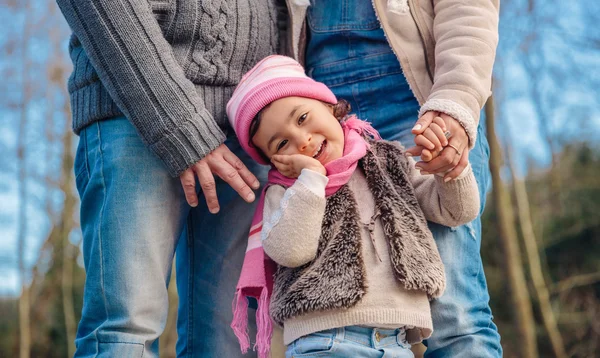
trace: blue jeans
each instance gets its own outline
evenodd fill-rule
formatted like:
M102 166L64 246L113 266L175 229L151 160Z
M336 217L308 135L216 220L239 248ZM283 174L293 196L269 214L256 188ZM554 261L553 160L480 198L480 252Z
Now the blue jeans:
M397 59L386 40L383 31L379 26L371 2L359 0L327 1L313 0L308 12L308 26L310 38L307 46L306 69L310 76L328 85L337 97L348 101L359 118L370 121L384 139L401 141L406 148L413 145L413 136L410 131L417 119L419 105L408 85ZM481 234L481 221L479 217L471 223L453 228L431 223L430 227L445 265L447 288L443 296L432 302L432 311L434 330L433 336L425 342L428 348L425 357L502 357L500 338L489 307L489 296L480 254ZM468 155L478 183L482 212L490 185L490 176L488 168L489 149L484 130L485 119L482 115L475 145Z
M368 328L357 326L344 327L317 332L300 338L291 343L287 348L286 353L286 358L316 357L331 357L346 358L350 357L373 358L415 358L406 339L406 333L404 329L398 329L392 330Z
M202 201L190 214L179 179L170 177L161 161L143 144L135 129L125 117L92 123L81 132L75 162L76 185L81 199L81 226L83 234L83 254L86 273L83 310L76 337L76 357L158 357L158 338L165 327L168 309L167 289L174 255L177 249L177 277L180 300L178 324L179 339L177 345L179 356L213 357L224 352L226 357L241 356L235 338L229 328L232 298L245 247L253 206L244 202L233 190L221 181L217 181L221 212L215 216L208 214ZM256 174L263 170L246 157L235 140L231 137L226 143Z

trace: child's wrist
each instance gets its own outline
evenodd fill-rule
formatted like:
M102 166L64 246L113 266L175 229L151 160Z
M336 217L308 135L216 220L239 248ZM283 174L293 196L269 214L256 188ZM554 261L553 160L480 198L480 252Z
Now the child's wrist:
M326 170L324 166L322 165L311 165L306 167L303 169L307 169L316 172L325 176L326 176Z
M327 185L329 179L324 175L320 173L308 168L304 168L299 176L297 181L303 185L316 195L320 197L325 197L325 188Z

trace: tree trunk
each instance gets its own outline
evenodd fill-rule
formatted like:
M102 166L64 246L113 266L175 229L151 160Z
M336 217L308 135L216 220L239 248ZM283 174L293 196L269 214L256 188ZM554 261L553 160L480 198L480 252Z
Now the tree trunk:
M507 150L508 163L511 170L519 220L521 231L527 254L529 268L540 310L546 330L556 357L561 358L566 358L567 356L563 342L551 305L548 287L545 282L543 271L539 255L539 250L533 228L530 212L528 197L524 182L517 177L515 170L515 166L509 150Z
M70 125L70 112L68 96L62 85L65 101L63 107L63 111L65 115L64 128L63 145L62 166L60 182L60 189L64 194L65 199L60 221L61 231L61 236L63 244L62 275L62 294L63 308L69 357L73 357L75 352L75 348L74 344L76 332L75 312L73 302L73 290L72 286L73 276L73 265L76 255L73 255L74 246L69 242L69 236L73 228L73 216L76 209L77 201L73 192L74 182L72 169L74 164L73 149L73 136Z
M25 253L27 233L27 207L28 203L27 186L26 130L28 117L27 112L30 99L30 90L27 77L29 70L29 63L27 53L30 34L30 27L29 2L26 2L23 9L25 16L22 35L21 46L21 61L22 71L21 75L22 83L22 100L20 106L20 117L17 136L18 182L19 203L18 230L18 265L21 288L21 295L19 299L19 354L20 358L29 358L31 349L30 314L30 298L28 285L27 268L25 262Z
M73 290L72 286L73 268L73 257L72 252L73 246L68 241L68 237L65 237L63 251L61 289L62 287L62 300L66 331L67 342L69 357L73 357L75 352L75 348L74 344L76 329L75 315L73 301Z
M524 274L523 265L514 222L511 200L500 177L501 161L501 150L495 132L493 99L491 96L486 105L487 133L490 149L490 167L493 185L493 196L498 218L498 228L504 253L505 268L511 293L516 329L523 348L521 356L527 358L538 358L538 353L533 314Z

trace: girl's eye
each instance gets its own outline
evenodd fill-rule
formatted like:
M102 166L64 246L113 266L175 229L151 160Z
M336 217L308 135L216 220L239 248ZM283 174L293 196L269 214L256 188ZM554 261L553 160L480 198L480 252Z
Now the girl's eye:
M307 117L307 113L305 113L301 115L298 120L298 124L300 125L305 121Z
M281 149L287 144L288 140L284 140L280 142L277 147L277 151L279 151Z

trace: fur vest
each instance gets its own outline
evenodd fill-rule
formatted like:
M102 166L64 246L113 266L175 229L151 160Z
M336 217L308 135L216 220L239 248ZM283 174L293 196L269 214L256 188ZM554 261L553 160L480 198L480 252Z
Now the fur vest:
M361 247L361 224L356 200L349 186L345 185L327 199L316 259L305 265L295 268L279 266L274 276L274 289L270 305L270 316L280 325L289 318L316 311L349 308L357 304L366 293L365 273ZM409 162L399 149L399 144L385 141L372 142L366 155L359 162L375 201L376 212L373 217L379 216L389 247L391 264L396 278L406 289L425 291L430 299L438 297L443 293L445 286L444 268L435 243L408 177Z

